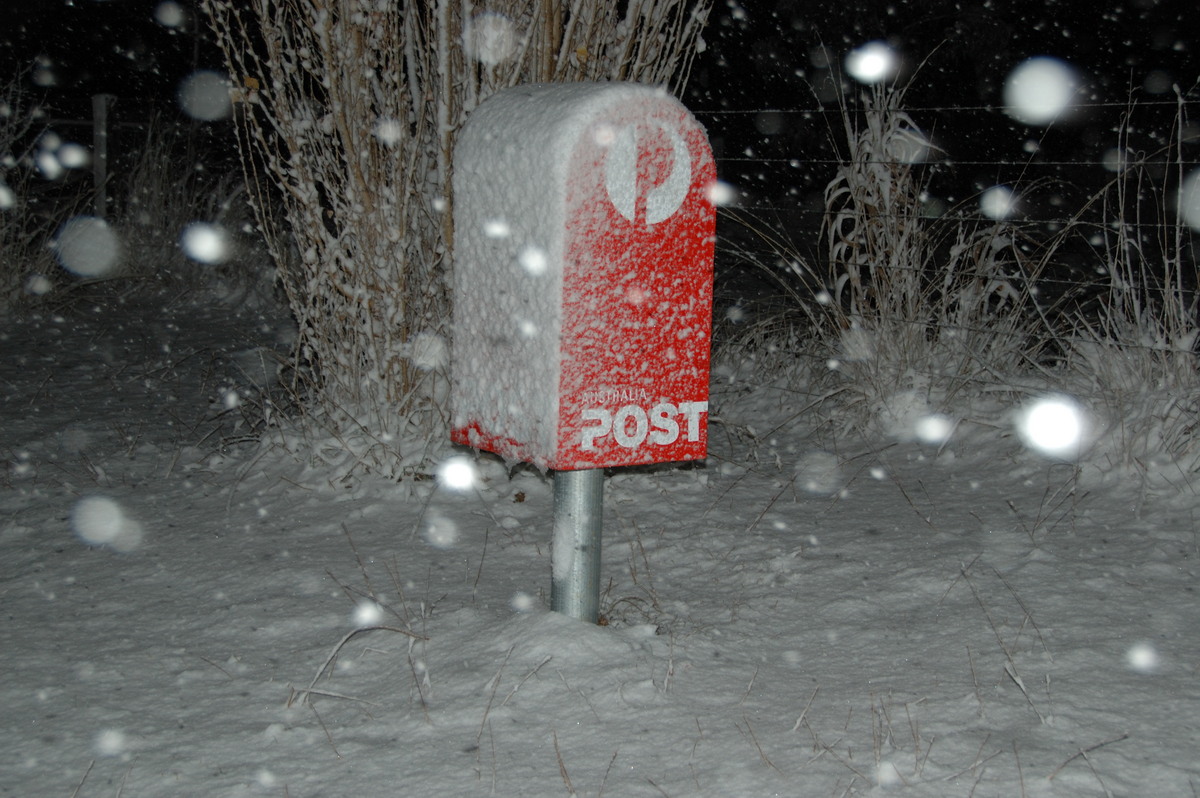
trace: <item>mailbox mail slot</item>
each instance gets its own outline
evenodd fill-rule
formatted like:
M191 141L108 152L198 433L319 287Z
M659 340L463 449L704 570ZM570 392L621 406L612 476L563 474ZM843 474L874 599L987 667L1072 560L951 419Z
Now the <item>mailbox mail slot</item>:
M704 130L680 103L654 87L625 83L576 83L520 86L493 95L471 114L459 135L454 162L454 328L452 359L452 440L557 471L698 459L706 454L715 211L711 194L716 172Z

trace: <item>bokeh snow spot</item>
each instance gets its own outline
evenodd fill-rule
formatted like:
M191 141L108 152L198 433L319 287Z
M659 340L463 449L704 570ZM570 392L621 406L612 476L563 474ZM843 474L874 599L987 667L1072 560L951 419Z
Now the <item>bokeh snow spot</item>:
M106 546L123 553L136 549L142 541L143 531L140 523L128 517L120 505L113 499L102 496L88 496L78 500L71 511L71 524L77 536L89 545Z
M431 513L426 519L423 537L430 546L440 549L450 549L456 545L459 535L458 525L451 519L436 513Z
M545 274L548 269L548 258L544 249L534 245L529 245L522 249L518 256L518 261L527 274L534 276L540 276Z
M44 275L38 274L31 274L27 279L25 283L25 289L26 293L32 296L42 296L50 292L53 288L53 284L51 280Z
M56 153L60 163L65 167L69 169L81 169L87 167L91 161L90 153L88 149L82 145L74 142L70 142L62 145Z
M929 153L934 147L930 142L928 137L921 131L910 127L903 127L896 130L889 135L886 142L886 151L889 157L898 162L912 164L924 163L929 157Z
M182 27L186 20L184 11L181 5L173 0L164 0L156 6L154 13L154 17L157 22L165 27L178 28Z
M618 129L613 125L605 123L597 123L593 129L592 134L593 140L599 147L608 147L613 145L617 138L618 133Z
M461 491L468 490L475 486L478 478L477 470L471 460L466 457L459 456L449 458L440 465L437 471L437 477L440 484L448 489Z
M40 174L46 179L55 180L63 176L67 170L86 168L91 162L90 150L82 145L72 142L64 142L54 131L48 131L38 140L37 149L34 155L34 162Z
M509 237L511 233L511 229L507 221L502 219L493 219L484 221L483 226L483 233L489 238L505 238Z
M1024 443L1031 448L1047 456L1070 459L1079 455L1084 445L1088 427L1086 414L1076 401L1066 396L1050 396L1036 400L1020 410L1017 417L1017 430Z
M1005 83L1004 96L1007 114L1021 123L1033 125L1044 125L1052 123L1063 117L1070 111L1078 90L1078 81L1074 68L1059 59L1044 56L1031 58L1018 65L1009 75Z
M353 622L356 627L366 627L379 625L382 621L383 617L383 611L377 602L366 599L357 603L353 613Z
M840 336L840 360L848 362L868 361L873 358L876 350L874 338L872 334L857 324L853 324L847 329L843 330Z
M39 149L34 158L39 173L47 180L56 180L61 177L66 171L55 155L54 151L43 149Z
M122 731L115 729L105 729L96 734L93 740L93 751L97 756L106 757L120 756L128 750L128 741L126 736Z
M1200 169L1195 169L1187 176L1180 188L1179 212L1182 218L1193 229L1200 231Z
M840 463L836 455L823 451L812 451L801 457L795 465L796 483L806 491L820 495L833 495L841 489L844 479Z
M884 82L894 77L899 68L899 59L894 49L883 41L872 41L853 50L846 56L845 63L846 71L857 80L866 84L874 84Z
M877 769L877 783L879 787L885 789L904 785L904 780L895 764L886 760L879 763Z
M226 230L218 225L201 222L193 222L184 228L180 241L180 245L186 255L197 262L212 265L223 263L230 257L230 237Z
M512 597L510 601L510 605L513 610L517 612L528 612L534 609L536 605L536 600L529 594L522 591L517 591Z
M422 332L414 336L408 347L408 358L417 369L424 371L434 371L443 367L448 363L449 355L447 344L444 338L434 333Z
M233 110L230 96L231 84L226 76L210 70L200 70L191 74L181 82L177 96L180 106L185 113L195 119L202 121L215 121L228 117Z
M994 220L1003 220L1012 215L1016 209L1016 196L1012 190L1005 186L993 186L982 193L980 200L980 210L987 217Z
M1159 653L1150 643L1140 643L1131 647L1127 653L1127 663L1132 670L1145 674L1155 673L1158 669L1160 664Z
M1101 157L1101 164L1106 171L1117 173L1121 173L1127 170L1130 166L1136 162L1137 158L1136 154L1131 152L1128 148L1117 148L1113 147L1106 150Z
M104 220L90 216L77 216L67 221L57 232L53 245L57 259L64 269L82 277L99 277L107 275L114 271L119 261L122 249L117 234Z
M32 82L37 86L43 88L53 87L58 85L58 78L55 69L55 64L47 57L43 55L39 55L35 60L32 71Z
M732 185L723 181L718 180L713 182L709 188L709 199L715 206L722 207L732 206L737 200L738 192Z
M403 137L403 128L400 122L394 119L380 119L375 124L373 131L376 138L386 145L393 146L399 143Z
M463 34L464 48L468 56L488 66L495 66L503 63L512 57L520 40L513 22L502 14L491 12L483 12L474 16L465 27Z
M933 414L924 415L917 419L914 426L915 437L924 444L939 445L948 441L952 434L955 426L953 420L942 414L933 413Z

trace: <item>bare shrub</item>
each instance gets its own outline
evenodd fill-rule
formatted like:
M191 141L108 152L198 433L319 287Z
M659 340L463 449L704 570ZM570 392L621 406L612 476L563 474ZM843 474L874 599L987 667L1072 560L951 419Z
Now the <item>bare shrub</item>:
M240 170L227 171L206 163L216 156L212 153L199 154L185 127L157 115L150 117L135 157L113 175L113 221L125 249L127 264L122 277L148 284L152 289L184 294L215 289L244 297L254 291L266 293L270 288L262 285L264 255L255 228ZM180 244L186 230L193 224L205 225L223 240L221 256L198 260Z
M821 255L807 259L784 230L754 226L758 249L743 248L731 255L760 269L782 289L783 300L728 338L719 353L734 382L781 380L796 408L794 415L835 434L871 432L913 438L916 421L941 412L951 421L974 420L1007 425L1011 407L1047 393L1073 394L1090 415L1081 473L1095 480L1137 474L1145 488L1186 486L1200 467L1200 372L1197 368L1199 284L1195 260L1195 234L1178 216L1186 173L1187 129L1183 96L1170 143L1159 152L1137 154L1127 141L1128 123L1116 150L1127 155L1114 177L1053 232L1033 222L987 222L962 214L929 219L923 212L921 166L903 157L921 133L902 107L903 90L881 86L869 92L857 116L843 106L846 156L826 191ZM1060 261L1066 251L1091 253L1080 282L1063 281ZM733 221L754 224L727 210Z
M758 230L767 250L758 262L783 289L797 326L783 352L805 349L805 367L795 376L805 382L820 423L836 433L871 430L900 437L914 437L917 422L934 414L970 418L981 399L990 402L998 388L1012 391L1012 376L1039 364L1046 343L1053 339L1047 309L1038 305L1036 286L1052 251L1029 246L1020 227L1004 222L971 222L959 217L929 218L923 200L922 151L930 146L903 107L903 88L879 86L869 91L859 112L843 105L844 158L824 193L823 250L816 264L794 247L785 231ZM769 322L777 328L784 315Z
M243 167L257 216L299 327L295 371L313 402L295 444L319 462L398 477L424 466L428 448L446 429L444 354L450 332L451 156L456 133L469 111L497 89L528 82L620 79L679 86L686 77L708 7L706 0L632 0L622 3L500 0L488 3L346 0L206 0L203 5L237 87L236 120Z
M8 311L14 308L33 291L43 293L49 290L56 270L47 242L65 215L54 206L40 201L32 195L31 149L43 124L40 120L42 113L35 102L22 87L20 80L13 78L0 87L0 310Z
M1138 473L1147 487L1185 485L1200 467L1200 442L1196 430L1200 419L1200 374L1198 370L1197 274L1194 233L1178 215L1185 174L1185 99L1180 95L1176 124L1165 147L1155 153L1135 153L1127 141L1129 124L1122 130L1116 151L1127 154L1115 177L1088 202L1097 210L1098 224L1076 223L1095 248L1100 291L1095 308L1082 308L1073 315L1073 327L1067 337L1069 386L1089 399L1098 425L1092 464L1103 472Z

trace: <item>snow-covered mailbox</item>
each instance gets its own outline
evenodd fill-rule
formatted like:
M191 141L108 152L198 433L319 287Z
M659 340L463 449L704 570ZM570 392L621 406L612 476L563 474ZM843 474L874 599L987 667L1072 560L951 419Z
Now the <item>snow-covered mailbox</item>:
M660 89L631 83L577 83L519 86L494 95L475 109L460 132L454 156L454 343L452 361L452 437L455 442L554 470L556 509L552 603L566 613L594 620L597 608L587 579L594 571L598 591L600 498L603 468L698 459L706 455L708 389L715 212L711 194L716 172L705 132L682 105ZM594 526L594 541L582 529Z

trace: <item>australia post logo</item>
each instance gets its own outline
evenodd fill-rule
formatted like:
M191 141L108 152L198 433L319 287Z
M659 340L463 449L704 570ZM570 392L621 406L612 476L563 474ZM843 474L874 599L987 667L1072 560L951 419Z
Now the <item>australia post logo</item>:
M604 161L604 186L610 200L620 215L634 224L656 225L670 218L681 208L692 184L692 157L687 143L677 128L658 119L615 127L606 127L599 132L600 143L607 145Z
M716 172L702 131L680 106L656 103L647 108L622 107L598 119L581 136L574 156L577 169L569 172L562 290L561 357L555 467L602 467L702 459L706 453L714 216L710 191Z
M586 452L594 452L612 444L624 449L636 449L645 445L663 447L679 444L703 443L704 417L708 409L708 401L659 402L648 406L646 391L604 391L585 394L585 403L589 394L598 398L608 396L631 401L614 410L609 407L584 407L580 412L579 448Z

